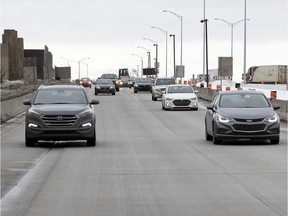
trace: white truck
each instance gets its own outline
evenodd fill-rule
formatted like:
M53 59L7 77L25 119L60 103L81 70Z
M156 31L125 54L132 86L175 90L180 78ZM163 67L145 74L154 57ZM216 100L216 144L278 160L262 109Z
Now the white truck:
M288 74L287 70L288 66L286 65L268 65L264 66L254 66L249 68L247 73L246 78L247 83L256 83L275 84L275 83L282 84L287 84L288 80Z

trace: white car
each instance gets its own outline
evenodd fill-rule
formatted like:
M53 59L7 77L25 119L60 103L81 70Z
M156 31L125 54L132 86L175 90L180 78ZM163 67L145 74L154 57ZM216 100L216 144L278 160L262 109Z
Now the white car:
M165 91L163 92L162 101L162 109L165 110L175 109L180 108L180 109L187 108L194 110L198 110L198 98L192 86L188 85L177 84L175 85L171 85L167 86Z

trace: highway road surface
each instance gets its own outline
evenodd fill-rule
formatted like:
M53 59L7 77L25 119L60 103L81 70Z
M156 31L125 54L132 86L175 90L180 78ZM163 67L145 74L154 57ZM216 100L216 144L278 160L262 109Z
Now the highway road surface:
M97 147L87 147L85 142L80 141L66 142L39 142L34 148L26 148L24 141L24 113L1 126L1 216L287 216L287 126L282 122L280 145L272 145L268 142L225 142L219 145L214 145L204 139L204 118L207 102L200 101L199 111L162 111L160 100L152 102L150 93L133 93L133 89L122 89L114 95L93 95L93 89L87 88L90 97L98 99L101 103L95 107L97 115Z

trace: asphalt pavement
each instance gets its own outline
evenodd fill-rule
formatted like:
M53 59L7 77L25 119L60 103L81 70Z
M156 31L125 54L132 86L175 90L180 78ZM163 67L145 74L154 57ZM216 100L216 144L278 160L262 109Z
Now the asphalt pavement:
M123 88L114 95L93 95L94 89L86 88L91 98L99 99L100 104L95 107L97 115L97 143L95 147L87 147L85 142L72 141L48 142L39 142L34 148L26 148L24 141L24 113L1 126L1 210L2 216L112 216L214 216L287 216L287 125L282 123L280 145L272 145L268 142L225 142L219 146L205 140L204 129L205 101L200 101L199 111L162 111L160 100L152 101L150 93L145 92L133 93L133 89Z

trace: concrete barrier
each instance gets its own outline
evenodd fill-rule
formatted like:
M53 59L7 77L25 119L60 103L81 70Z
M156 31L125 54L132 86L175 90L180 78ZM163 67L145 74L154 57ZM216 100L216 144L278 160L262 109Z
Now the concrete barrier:
M31 93L18 97L14 98L9 100L1 101L1 123L2 123L8 120L27 110L28 106L23 105L23 100L28 99L30 99L33 93Z
M281 108L275 112L279 113L278 114L281 120L283 120L287 122L288 116L288 101L273 99L271 100L272 104L276 104L280 105ZM213 102L212 101L217 93L217 90L210 89L198 87L193 87L196 88L194 89L199 91L198 96L200 98L209 101Z

